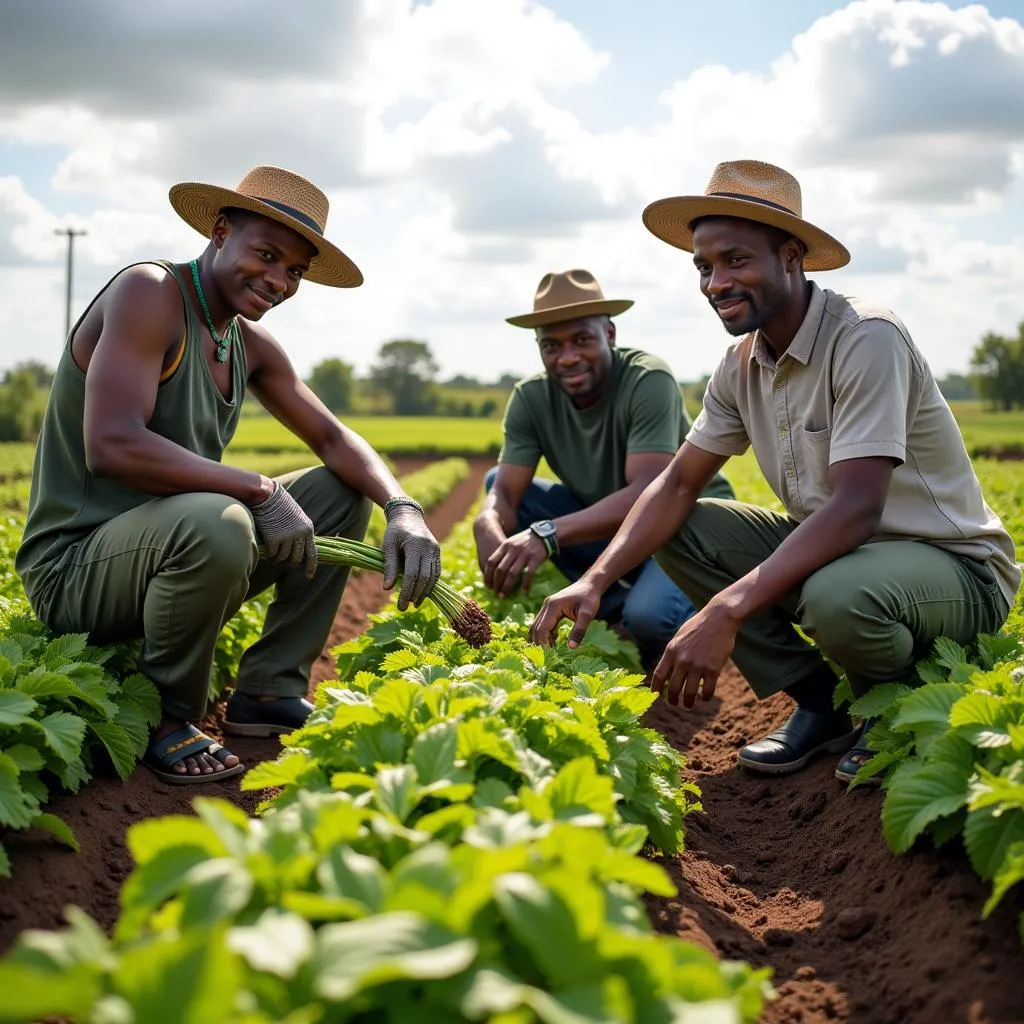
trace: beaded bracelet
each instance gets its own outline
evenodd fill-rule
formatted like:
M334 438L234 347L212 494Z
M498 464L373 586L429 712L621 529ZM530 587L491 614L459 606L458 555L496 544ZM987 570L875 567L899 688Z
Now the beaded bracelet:
M389 521L390 513L399 507L405 506L413 508L423 517L424 511L420 504L411 498L403 496L390 498L385 504L383 510L386 520Z

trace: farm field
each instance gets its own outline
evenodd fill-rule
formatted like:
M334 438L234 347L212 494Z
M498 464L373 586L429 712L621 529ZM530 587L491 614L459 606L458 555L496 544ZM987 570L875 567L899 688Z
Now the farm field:
M848 794L832 779L830 758L793 777L765 782L744 775L734 764L735 748L776 726L787 714L785 697L757 703L734 670L721 682L714 701L687 712L637 701L644 689L624 682L634 666L632 647L599 630L575 675L623 696L616 732L647 727L683 756L682 785L648 798L624 789L620 773L603 774L601 749L574 732L553 744L530 731L528 748L566 775L556 785L572 804L555 804L540 773L504 813L574 823L555 843L577 853L617 839L622 823L645 826L661 852L632 850L620 880L571 862L539 834L501 839L533 858L512 877L485 859L479 844L487 802L458 795L458 787L514 778L485 757L472 780L451 777L448 797L414 796L408 781L427 768L412 732L407 753L384 758L402 770L339 761L301 767L275 740L232 741L253 774L240 789L236 779L204 788L200 827L171 816L192 814L193 789L162 786L139 768L125 782L95 754L95 778L76 794L55 793L45 809L74 830L79 853L60 846L60 830L0 832L10 857L11 879L0 881L0 953L27 927L61 927L63 906L73 902L120 937L113 953L102 954L84 929L65 949L84 960L73 984L59 985L43 966L52 952L32 955L30 971L0 960L0 992L25 992L25 978L36 980L31 997L0 1001L0 1022L95 1005L94 991L107 992L103 1010L156 1021L173 1002L177 1020L231 1016L229 998L240 993L260 1007L246 1021L310 1021L309 984L323 1003L361 1008L365 1016L326 1016L325 1020L470 1019L576 1021L690 1019L607 1015L641 998L622 963L588 939L598 904L614 889L623 919L603 921L614 932L639 906L655 931L629 953L634 970L648 971L647 997L717 1020L1000 1023L1024 1019L1020 986L1022 886L1012 887L988 919L981 913L993 889L957 840L937 852L927 836L898 858L890 848L885 794L865 787ZM407 457L418 451L463 451L451 426L428 435L436 421L387 420L396 470L431 510L431 528L445 539L445 576L487 606L498 627L498 647L472 658L451 644L428 612L398 616L375 576L355 573L313 678L387 706L445 686L446 670L522 701L511 667L556 704L567 697L531 673L515 630L557 578L542 574L533 600L495 601L480 591L468 521L493 455L433 462ZM277 794L264 821L313 842L326 828L348 851L306 879L300 859L280 863L295 893L285 900L255 865L274 851L251 830L241 855L242 813L256 814L267 785ZM400 829L424 829L434 834L430 883L469 900L466 870L504 877L485 913L501 923L502 960L480 960L495 934L465 927L454 912L402 886L428 863ZM1024 558L1024 463L979 459L976 464L989 501L1010 527ZM0 558L10 565L31 470L31 451L10 454L10 497L0 481ZM389 821L390 845L349 833L319 805L334 773L334 799L373 807L374 835ZM261 451L234 446L228 459L275 475L310 463L302 449ZM775 506L749 454L727 467L739 497ZM539 993L563 991L569 983L558 962L592 964L575 981L594 993L548 1002ZM527 988L501 990L490 973L473 989L479 1002L451 1002L480 971L515 974ZM970 687L974 669L954 661L936 685ZM159 896L144 889L179 856L183 870ZM320 758L351 747L327 734L309 742ZM218 981L189 987L181 981L204 961ZM522 1013L487 1017L479 1012L523 998ZM0 597L18 601L17 579L0 572ZM219 663L227 680L243 631ZM329 925L314 902L340 899ZM762 1005L764 967L771 968L774 996ZM324 966L338 958L365 966L332 972ZM449 448L416 448L443 435ZM163 971L138 973L156 955ZM489 719L516 723L496 706ZM479 421L453 420L467 435ZM222 701L206 725L217 731ZM1019 822L1024 812L1007 810L1004 821ZM666 748L661 772L678 757ZM175 919L193 938L180 942ZM132 692L143 716L146 694ZM442 723L424 719L424 734ZM0 815L5 792L0 762Z

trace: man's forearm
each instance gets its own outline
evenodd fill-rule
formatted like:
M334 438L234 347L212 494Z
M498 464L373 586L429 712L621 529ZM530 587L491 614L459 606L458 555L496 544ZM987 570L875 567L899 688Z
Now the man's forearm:
M715 596L711 603L715 609L723 611L738 622L743 622L781 600L815 571L832 561L852 551L871 538L877 523L877 514L873 511L845 505L833 499L799 525L765 561L739 580Z
M273 493L273 481L257 472L240 469L203 457L148 429L142 428L117 435L112 433L100 440L87 439L86 452L88 468L96 476L115 480L133 490L157 496L204 492L224 494L250 506L258 504Z
M629 511L613 538L586 575L604 589L659 550L676 533L692 510L699 495L687 488L674 485L668 475L663 474L648 485Z

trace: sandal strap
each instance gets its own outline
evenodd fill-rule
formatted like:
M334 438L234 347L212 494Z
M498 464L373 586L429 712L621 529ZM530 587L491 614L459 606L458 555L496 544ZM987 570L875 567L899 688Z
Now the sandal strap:
M190 724L186 724L151 744L149 750L151 756L167 766L173 766L188 757L200 753L213 753L224 748L211 738Z

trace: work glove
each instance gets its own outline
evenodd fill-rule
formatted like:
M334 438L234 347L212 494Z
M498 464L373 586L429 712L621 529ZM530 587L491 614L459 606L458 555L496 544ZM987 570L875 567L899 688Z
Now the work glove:
M398 600L398 609L404 611L410 602L417 608L439 580L441 569L440 546L426 525L422 513L417 506L401 504L386 512L387 524L383 539L384 565L384 588L391 589L396 581L401 560L403 578Z
M306 577L311 578L316 570L317 562L313 523L286 488L275 482L275 489L269 497L259 504L251 507L257 533L269 562L296 567L304 563Z

